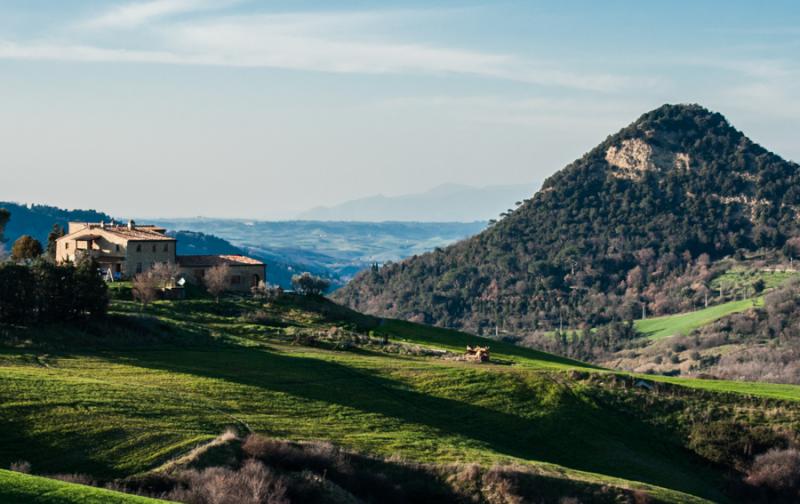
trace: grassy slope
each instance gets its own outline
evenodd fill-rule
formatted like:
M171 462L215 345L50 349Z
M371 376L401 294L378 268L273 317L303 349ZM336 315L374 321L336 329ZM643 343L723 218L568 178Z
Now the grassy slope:
M644 422L594 403L582 392L583 383L570 384L566 373L574 369L591 370L586 365L492 341L493 357L516 365L475 365L438 359L361 351L344 352L285 344L280 338L292 331L269 330L240 321L238 313L253 306L243 302L215 306L206 300L178 303L161 303L152 309L162 319L156 330L175 334L179 341L194 341L188 348L160 344L154 348L110 351L50 352L14 349L0 351L0 467L18 459L27 459L40 472L85 472L102 477L117 477L149 470L233 425L277 437L301 440L330 439L350 449L426 462L475 461L489 463L505 460L537 465L541 471L591 481L631 485L616 478L674 489L654 491L668 500L686 501L689 497L674 490L719 499L712 483L718 476L693 462L689 456ZM374 330L397 340L461 350L465 344L481 340L456 332L391 321ZM797 388L761 385L748 393L799 399ZM314 330L324 327L323 321L300 310L289 311L296 323ZM740 384L686 382L701 387L736 391ZM133 311L132 305L117 302L118 312Z
M688 335L694 330L731 314L744 311L755 306L762 306L764 297L728 302L695 311L634 321L636 329L650 339L656 340L676 335Z
M708 324L728 315L744 311L754 306L763 306L763 296L755 298L728 302L695 311L635 321L636 328L650 339L657 340L676 335L687 335L696 329ZM722 287L728 293L735 292L744 287L748 287L758 280L763 281L765 290L772 289L781 285L789 280L798 276L798 271L771 271L753 268L746 265L736 265L721 275L716 277L711 283L711 288L716 291Z
M672 383L686 387L718 392L791 401L800 401L800 386L796 385L738 381L682 378L653 375L646 375L642 378L656 381Z
M81 485L63 482L56 480L6 471L0 468L0 502L7 504L137 504L155 504L162 501Z

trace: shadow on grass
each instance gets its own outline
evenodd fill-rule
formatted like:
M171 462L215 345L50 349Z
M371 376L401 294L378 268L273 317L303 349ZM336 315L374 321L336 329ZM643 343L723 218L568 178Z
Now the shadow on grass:
M137 366L216 379L276 392L286 393L300 399L334 404L433 428L445 435L455 435L482 443L499 454L532 460L549 462L576 469L667 487L710 498L719 498L720 478L680 445L671 441L671 432L661 432L639 420L612 410L598 408L585 402L558 383L550 382L543 388L530 388L531 409L541 408L541 415L526 418L457 400L433 396L410 389L406 384L334 362L312 358L283 355L262 350L245 350L230 348L222 355L206 352L188 352L163 354L147 352L124 355L119 358ZM552 398L555 393L558 399L553 405Z
M151 350L180 349L190 347L216 347L224 344L224 340L213 336L211 331L199 324L174 322L167 323L150 313L128 312L130 313L113 313L100 320L79 320L58 324L43 324L32 326L13 326L0 324L0 352L6 350L14 352L55 353L63 356L120 350Z

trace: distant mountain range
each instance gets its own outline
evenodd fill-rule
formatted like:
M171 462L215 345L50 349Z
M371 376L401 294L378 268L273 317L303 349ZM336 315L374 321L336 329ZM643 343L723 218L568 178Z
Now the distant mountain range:
M298 215L299 220L338 221L369 221L374 222L393 221L440 222L463 222L486 221L497 218L500 213L508 210L510 204L530 198L539 187L538 183L514 185L502 185L479 187L457 184L443 184L425 192L391 197L382 195L373 196L349 201L333 206L321 206Z
M334 288L340 287L357 273L375 263L383 264L443 247L478 233L485 228L486 222L448 223L416 222L340 222L304 221L252 221L206 218L156 219L150 221L170 229L192 231L223 238L249 255L260 258L268 264L268 277L270 282L288 286L292 274L305 271L331 279ZM206 242L197 245L206 251ZM182 239L189 245L189 235Z
M415 222L339 222L285 221L277 222L203 218L188 219L148 219L147 222L163 225L178 241L178 254L245 254L262 260L268 265L268 282L288 288L291 284L291 278L294 274L307 271L330 279L334 288L340 287L359 271L375 263L382 264L436 249L473 235L485 228L487 222L447 223ZM111 215L93 210L67 210L45 205L30 205L0 201L0 207L8 210L12 216L5 230L5 238L11 243L24 234L31 235L46 245L48 235L54 223L64 227L71 221L89 222L110 221Z

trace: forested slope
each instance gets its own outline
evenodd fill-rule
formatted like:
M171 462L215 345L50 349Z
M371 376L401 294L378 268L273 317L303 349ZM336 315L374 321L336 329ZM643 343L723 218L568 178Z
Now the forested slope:
M336 299L362 311L484 333L494 332L496 324L510 333L569 326L596 326L614 320L631 320L642 313L663 314L688 310L707 295L715 259L765 248L796 254L796 223L800 202L798 164L786 161L758 145L730 125L723 116L696 105L666 105L648 113L548 179L538 193L485 232L447 248L362 273L336 294Z

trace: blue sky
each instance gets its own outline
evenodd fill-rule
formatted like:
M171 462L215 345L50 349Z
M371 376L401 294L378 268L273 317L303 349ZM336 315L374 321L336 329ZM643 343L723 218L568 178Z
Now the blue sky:
M4 143L0 199L102 209L121 216L229 216L255 218L286 218L308 208L378 193L393 195L420 191L447 182L481 185L531 183L544 179L644 112L665 103L696 102L721 112L752 138L787 158L800 161L797 133L800 125L800 8L796 2L693 1L653 2L616 1L506 2L352 2L197 0L91 1L7 0L0 4L0 130Z

